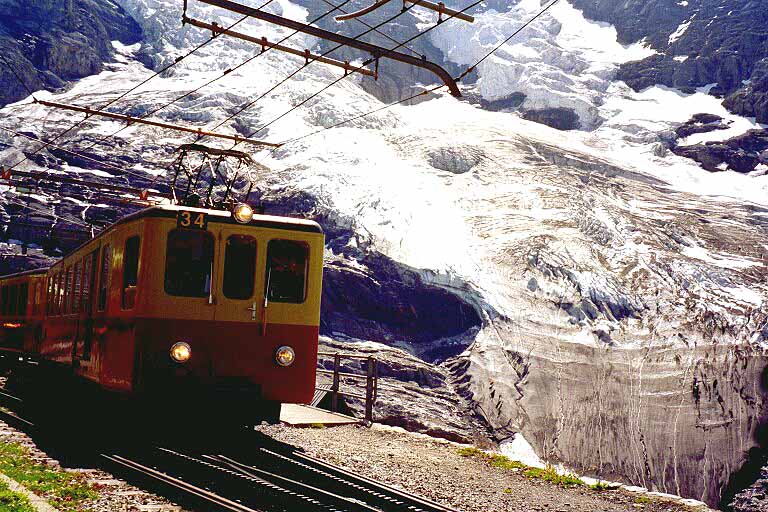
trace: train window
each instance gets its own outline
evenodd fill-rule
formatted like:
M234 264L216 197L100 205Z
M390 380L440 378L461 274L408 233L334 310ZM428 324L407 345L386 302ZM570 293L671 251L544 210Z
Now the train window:
M73 276L74 274L71 265L66 271L66 275L64 283L64 296L62 308L62 314L67 314L71 313L71 306L73 294Z
M73 294L70 300L70 306L71 312L75 314L79 313L80 308L82 276L82 260L77 261L74 267L73 282Z
M169 295L191 297L208 297L211 290L211 280L214 251L214 237L209 231L200 231L176 229L168 233L165 273L165 290Z
M46 308L46 314L52 314L52 303L51 298L53 295L53 275L48 277Z
M56 298L57 302L56 311L59 316L65 313L64 308L64 301L63 301L65 293L65 272L61 271L58 275L57 290L57 296Z
M41 295L42 287L39 281L35 285L34 290L32 312L34 316L40 313Z
M19 288L18 309L18 314L26 316L28 302L29 298L29 283L22 283Z
M225 254L225 261L223 279L223 292L226 298L244 300L253 297L256 266L256 240L252 237L244 235L232 235L227 240Z
M18 285L9 285L8 301L7 310L7 314L12 315L16 315L17 311L18 301Z
M87 313L91 311L91 298L94 292L94 290L98 257L98 250L95 250L88 255L84 260L84 268L82 288L82 311Z
M0 314L7 314L8 308L8 296L9 290L7 286L3 286L0 291Z
M308 246L304 243L286 240L273 240L268 243L265 293L270 301L289 303L303 303L306 296L306 279L308 259Z
M104 311L106 308L108 291L110 283L110 273L111 251L109 245L105 245L102 249L102 253L99 282L99 289L97 307L97 311Z
M123 280L122 303L123 309L131 309L135 306L138 278L138 272L140 249L140 237L134 236L126 240L123 262Z

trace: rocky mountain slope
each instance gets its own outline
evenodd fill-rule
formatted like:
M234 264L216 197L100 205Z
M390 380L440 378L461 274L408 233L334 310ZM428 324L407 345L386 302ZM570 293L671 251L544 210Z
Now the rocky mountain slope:
M768 123L768 43L768 3L757 0L654 0L646 2L628 2L616 0L574 0L573 4L591 19L609 22L616 27L619 41L628 44L641 41L657 52L641 61L624 64L618 77L636 90L655 85L665 85L682 89L717 84L709 93L726 99L726 105L732 112L757 118L757 122Z
M114 52L110 41L118 40L126 44L133 44L141 39L141 30L138 24L114 2L95 0L0 0L0 50L31 90L43 89L56 90L63 88L68 82L101 72L104 62L111 59ZM5 104L17 101L28 96L28 92L5 66L0 66L0 103Z
M491 441L510 451L525 438L541 458L577 469L699 499L713 505L753 482L758 474L738 469L760 466L765 418L763 379L768 331L768 177L728 171L712 173L666 149L706 142L712 136L738 136L757 126L754 121L728 113L713 96L654 87L638 92L615 79L625 63L647 57L648 48L622 45L616 28L590 21L565 0L478 69L461 102L439 93L416 105L395 107L287 145L272 153L254 149L256 194L273 212L316 218L328 232L323 319L325 343L381 352L388 389L382 392L381 414L388 422L452 438ZM398 98L429 77L388 68L378 83L354 75L275 123L270 122L338 76L337 70L313 64L222 128L243 134L272 123L257 136L272 141L284 141L383 106L381 99ZM97 75L82 79L64 94L38 93L64 102L100 105L153 74L147 66L167 62L208 37L203 31L180 26L181 6L169 0L120 0L121 7L142 27L141 45L114 44L115 58ZM85 152L101 164L51 148L22 165L107 182L159 187L176 145L194 138L136 125ZM247 66L156 114L166 121L211 127L303 65L303 60L268 51ZM46 186L28 195L4 186L1 204L12 217L5 252L17 252L25 231L13 227L19 219L76 230L118 218L124 211L86 187L68 186L54 192ZM417 48L456 71L509 34L540 7L537 0L489 4L476 12L477 24L444 23ZM248 43L221 38L114 106L117 111L141 114L166 103L259 52ZM82 118L35 105L11 104L2 109L4 125L44 139ZM83 149L121 126L92 116L61 145ZM325 6L324 2L276 0L268 9L294 19L310 19ZM37 144L3 133L0 163L14 162ZM393 24L389 36L401 40L435 17L422 13ZM250 20L237 29L275 41L290 33ZM228 25L236 18L190 1L190 15ZM575 130L561 131L520 117L556 119L558 112L567 112ZM677 133L704 106L722 118L725 130L701 128L717 121L701 116ZM313 38L294 36L289 42L297 48L316 47ZM66 245L38 232L37 244Z

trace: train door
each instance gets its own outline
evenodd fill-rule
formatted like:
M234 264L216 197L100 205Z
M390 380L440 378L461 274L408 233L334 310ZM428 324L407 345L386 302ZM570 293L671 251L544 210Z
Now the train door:
M99 267L98 260L99 249L97 249L87 254L83 259L82 281L79 312L80 316L79 329L75 351L75 360L89 360L93 341L94 331L94 303L93 299L96 292L96 281L97 271Z
M256 323L260 322L260 314L264 297L258 291L257 283L261 274L256 270L263 267L263 251L253 233L245 234L242 229L222 228L218 235L219 257L214 280L217 284L216 288L216 300L215 317L216 321Z

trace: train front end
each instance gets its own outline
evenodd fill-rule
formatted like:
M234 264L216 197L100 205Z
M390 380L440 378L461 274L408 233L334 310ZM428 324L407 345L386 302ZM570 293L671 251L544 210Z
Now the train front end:
M136 294L136 321L134 337L136 345L135 391L164 403L212 407L224 413L235 411L273 416L281 403L308 403L314 394L320 314L324 236L319 225L310 221L253 214L249 207L242 205L231 212L195 208L173 207L155 208L144 220L140 276L141 288Z

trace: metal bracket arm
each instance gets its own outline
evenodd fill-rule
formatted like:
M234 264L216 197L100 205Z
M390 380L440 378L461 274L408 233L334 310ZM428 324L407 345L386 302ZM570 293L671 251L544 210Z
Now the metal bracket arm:
M257 145L272 147L280 147L280 144L275 144L239 136L205 131L199 129L144 119L126 115L83 107L41 100L37 103L50 107L84 113L88 116L94 115L124 121L129 125L136 123L148 125L182 132L191 133L201 136L206 136L231 140L237 143L247 143Z
M199 0L200 2L225 9L231 12L251 17L270 23L288 28L320 38L360 50L372 55L376 58L387 58L427 70L438 76L449 89L452 95L456 97L461 97L461 93L457 84L453 78L444 68L423 58L420 58L385 48L328 31L309 25L288 19L228 0Z
M270 42L264 37L260 38L229 30L221 26L214 23L208 23L184 16L183 20L184 22L196 27L210 30L214 35L224 34L239 39L251 42L262 46L262 51L267 48L273 49L305 58L307 63L314 61L320 62L345 69L345 71L354 71L367 76L375 77L375 73L367 68L361 67L358 69L350 68L347 62L346 67L344 62L313 54L308 50L300 50Z
M410 3L415 4L433 11L438 12L439 16L438 22L443 22L442 18L443 14L472 23L474 21L474 17L452 9L446 8L443 2L435 3L424 0L404 0L405 3ZM343 21L359 17L369 13L387 4L393 0L379 0L373 4L356 12L346 14L334 17L338 21Z

